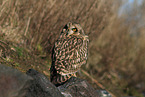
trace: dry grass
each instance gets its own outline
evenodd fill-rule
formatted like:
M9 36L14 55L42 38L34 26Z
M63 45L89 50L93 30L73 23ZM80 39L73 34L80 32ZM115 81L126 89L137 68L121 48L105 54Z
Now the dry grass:
M51 54L51 50L55 41L59 35L62 28L67 22L71 21L75 21L81 24L85 31L89 36L90 40L89 49L89 57L88 64L83 68L86 70L95 78L100 82L108 89L112 91L116 94L120 93L128 95L137 95L135 96L141 95L136 91L143 91L145 88L145 80L144 76L145 72L145 59L144 61L145 55L145 46L143 42L145 40L145 36L143 33L145 30L143 27L140 27L135 30L136 32L140 32L140 34L136 36L132 35L132 31L131 28L138 24L138 20L136 21L126 22L126 16L122 16L122 18L118 18L117 12L121 1L105 0L80 0L78 3L78 0L70 0L68 1L64 0L58 1L60 0L36 0L38 1L32 0L0 0L0 40L7 42L12 46L19 47L23 48L30 53L39 57L43 57L48 56L49 61L50 59L49 55ZM139 84L143 84L143 86L138 88ZM131 15L138 14L137 11Z

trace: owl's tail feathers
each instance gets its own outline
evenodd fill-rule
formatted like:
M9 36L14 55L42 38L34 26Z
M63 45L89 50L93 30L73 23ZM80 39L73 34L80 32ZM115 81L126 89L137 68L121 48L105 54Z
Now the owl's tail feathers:
M59 86L63 84L69 79L73 76L77 77L76 76L75 74L70 74L66 75L54 74L56 75L51 75L50 79L52 83L56 86Z

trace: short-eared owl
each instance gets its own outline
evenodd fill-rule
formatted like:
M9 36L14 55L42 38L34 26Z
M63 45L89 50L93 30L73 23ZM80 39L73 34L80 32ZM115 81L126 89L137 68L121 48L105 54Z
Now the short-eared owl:
M85 35L84 31L81 26L77 23L73 23L69 22L64 27L58 39L55 43L52 53L52 63L50 71L51 75L50 78L51 82L57 86L65 82L70 78L73 76L77 76L74 74L80 69L81 65L86 64L87 59L88 55L88 42L89 40L87 35Z

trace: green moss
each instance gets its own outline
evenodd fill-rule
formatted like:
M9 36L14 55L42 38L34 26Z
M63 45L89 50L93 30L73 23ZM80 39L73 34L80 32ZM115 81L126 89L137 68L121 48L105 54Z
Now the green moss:
M17 67L21 66L18 64L20 63L18 63L13 64Z
M37 46L37 50L41 52L43 51L43 49L41 45L39 43Z
M23 52L24 48L17 47L13 47L16 51L19 57L22 56L23 56Z

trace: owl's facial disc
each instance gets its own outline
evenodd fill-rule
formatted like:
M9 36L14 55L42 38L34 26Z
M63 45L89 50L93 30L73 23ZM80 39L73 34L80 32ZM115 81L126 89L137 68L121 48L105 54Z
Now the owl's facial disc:
M86 39L86 34L85 36L84 31L80 25L76 23L72 23L70 22L66 24L63 30L64 34L65 32L67 36L73 35L79 37L84 38L82 39Z
M79 33L77 28L73 26L69 28L68 27L67 34L68 35L79 35L81 33Z

